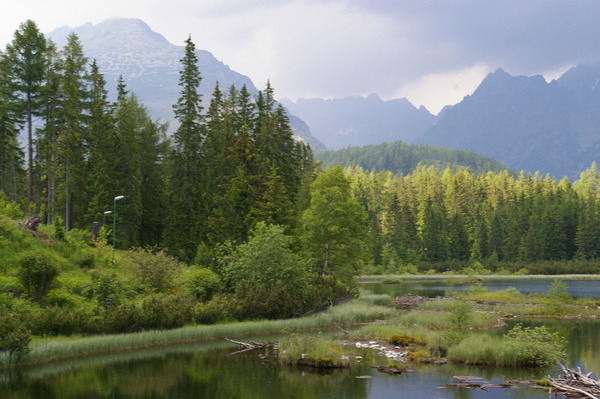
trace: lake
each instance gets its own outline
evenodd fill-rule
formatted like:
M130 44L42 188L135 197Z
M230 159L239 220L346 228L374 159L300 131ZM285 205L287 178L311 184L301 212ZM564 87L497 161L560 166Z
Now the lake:
M262 361L258 355L264 353L257 350L230 356L239 347L223 340L201 343L174 345L128 352L121 352L69 360L15 370L0 372L0 399L64 399L87 398L151 399L174 398L248 399L308 398L387 399L397 397L417 399L455 399L548 398L547 392L522 385L512 389L491 388L487 391L460 388L439 388L446 384L457 382L452 376L466 375L479 377L488 382L499 383L511 380L523 380L558 374L558 370L499 369L449 365L422 365L405 364L414 371L397 377L379 373L371 365L388 365L388 360L378 355L374 350L356 349L356 353L364 356L363 362L354 364L350 369L324 373L279 366L271 355ZM561 333L569 342L569 365L581 367L597 376L600 372L600 320L571 319L567 320L527 320L522 322L529 325L545 325ZM411 282L411 286L417 293L445 291L446 287L428 283L417 289L415 282ZM276 341L279 337L246 337L244 341ZM402 293L402 288L385 285L381 290L400 290L393 292ZM518 289L523 292L534 288L528 285ZM527 284L538 286L539 282L527 280ZM378 292L374 285L368 288ZM537 289L545 290L542 283ZM509 286L516 286L514 279Z
M459 283L450 279L446 280L414 280L410 279L398 283L390 284L384 284L380 282L366 282L360 284L361 288L376 294L387 294L393 296L397 296L406 293L410 293L428 297L443 296L446 292L454 290L456 291L467 290L473 286L473 283ZM546 293L555 278L539 279L522 279L509 278L503 279L484 280L481 284L490 291L504 290L512 287L525 294L538 293ZM578 280L560 279L567 285L569 293L575 298L600 298L600 280Z

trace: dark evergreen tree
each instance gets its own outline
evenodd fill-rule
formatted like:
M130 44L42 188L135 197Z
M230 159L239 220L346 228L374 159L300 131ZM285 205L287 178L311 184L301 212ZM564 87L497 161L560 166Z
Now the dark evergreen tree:
M89 106L89 78L87 68L87 59L83 53L83 49L77 35L73 33L68 38L67 43L61 52L61 57L59 61L60 80L59 93L60 97L58 109L59 119L59 135L57 139L57 150L58 158L61 162L59 169L62 179L62 201L64 205L64 221L67 232L73 227L83 227L85 223L85 216L88 207L87 178L89 174L86 161L87 151Z
M194 44L190 37L186 40L185 53L181 60L182 68L180 72L179 85L181 89L180 97L174 106L175 116L180 125L173 136L173 148L169 160L170 168L167 206L168 212L164 234L163 245L168 248L169 252L180 259L186 261L193 260L198 246L205 233L206 217L206 194L204 177L203 152L203 143L205 136L205 127L202 114L202 105L201 96L198 90L201 82L201 78Z
M5 193L10 200L14 201L18 200L17 182L21 171L22 152L18 142L18 114L13 90L11 88L11 81L9 63L5 55L0 52L0 191Z
M27 211L34 200L34 178L33 174L34 166L33 162L34 156L33 123L33 118L41 113L42 98L44 91L43 87L47 64L47 59L46 55L47 47L46 39L32 20L28 20L20 25L19 29L15 32L13 41L7 46L6 53L10 67L10 82L18 100L19 108L19 113L25 121L27 132L26 138L27 152Z
M90 195L86 218L88 222L98 221L104 211L111 210L112 199L116 192L117 177L115 171L115 156L118 152L119 147L116 140L115 123L113 116L112 106L108 100L108 92L105 87L106 83L103 76L99 71L95 59L91 65L90 77L91 81L90 97L91 101L90 107L89 142L89 167L90 173L88 183L88 188Z

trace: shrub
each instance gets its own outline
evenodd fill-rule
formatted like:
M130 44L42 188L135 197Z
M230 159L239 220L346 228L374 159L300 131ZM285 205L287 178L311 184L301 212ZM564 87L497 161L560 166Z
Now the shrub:
M563 304L572 300L572 296L568 291L568 287L566 283L559 279L555 279L551 284L547 292L547 296L548 295L552 302L557 302L555 303Z
M56 260L49 254L45 252L28 252L21 257L19 263L19 268L17 275L24 288L25 292L28 296L36 301L41 301L51 288L54 281L58 275L59 271Z
M194 302L188 297L181 295L155 294L145 299L140 306L138 316L137 322L142 329L171 329L181 327L193 321L193 310Z
M308 264L290 249L291 238L285 235L281 226L259 223L254 230L248 242L237 247L230 253L219 257L223 278L227 289L232 292L246 318L268 318L272 319L296 316L303 313L307 308L312 297L311 280L311 274Z
M0 309L0 352L8 351L9 357L8 362L21 360L20 359L29 352L29 344L31 340L31 331L25 327L23 323L18 318L12 314L8 313L7 309Z
M546 327L523 327L519 323L503 336L504 347L509 350L512 355L512 362L514 366L550 366L554 364L558 361L562 361L566 358L565 347L565 341L558 333L549 331Z
M193 310L193 321L200 324L213 324L221 322L235 321L234 315L241 312L236 308L236 304L230 297L219 295L215 295L211 300L205 303L200 303L196 304Z
M175 277L181 272L181 268L177 260L169 255L165 252L161 251L154 253L149 249L139 248L128 251L130 261L131 259L133 272L137 275L143 285L145 285L155 292L164 292L168 289L174 287Z
M190 294L200 300L205 302L211 299L215 293L219 291L221 286L221 282L218 275L208 268L200 268L202 269L195 270L190 273L187 283L187 287Z
M91 291L92 295L101 306L106 309L112 308L118 306L121 301L121 286L114 273L97 272L92 274L92 282Z
M454 331L459 334L464 334L469 327L471 322L474 317L474 306L470 303L463 301L457 301L454 305L452 310L448 316L448 320L450 325Z
M66 239L66 233L62 217L58 215L56 215L54 219L54 236L56 240L61 241L65 241Z

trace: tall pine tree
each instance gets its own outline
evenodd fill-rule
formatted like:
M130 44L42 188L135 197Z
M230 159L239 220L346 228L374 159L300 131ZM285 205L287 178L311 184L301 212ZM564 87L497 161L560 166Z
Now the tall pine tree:
M206 216L206 196L205 183L203 177L203 143L205 136L205 126L203 122L201 95L198 90L201 82L201 77L194 45L190 36L186 41L184 56L181 60L182 68L180 72L179 85L181 89L180 96L173 107L179 126L173 137L173 148L169 158L170 168L168 183L167 218L165 227L163 244L171 254L186 262L194 259L197 248L203 236Z
M18 99L20 114L25 121L27 132L26 138L27 152L27 211L34 200L34 191L33 161L34 155L33 132L33 118L41 113L42 96L44 91L43 86L47 64L46 52L47 48L46 39L32 20L28 20L20 25L19 29L15 32L13 41L7 47L6 53L11 67L11 82Z

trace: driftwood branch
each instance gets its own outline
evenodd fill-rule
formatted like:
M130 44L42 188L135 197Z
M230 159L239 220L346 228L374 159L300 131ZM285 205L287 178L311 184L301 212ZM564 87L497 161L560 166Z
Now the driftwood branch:
M560 364L563 372L563 378L556 378L548 377L548 381L553 389L568 396L585 397L593 399L597 399L600 398L600 381L592 378L590 373L584 374L578 366L577 370L567 368L565 365Z
M231 353L230 355L241 353L252 350L257 349L272 348L276 346L276 344L267 344L256 342L252 342L248 343L242 342L227 338L224 339L227 340L227 341L240 346L243 348L239 350Z

